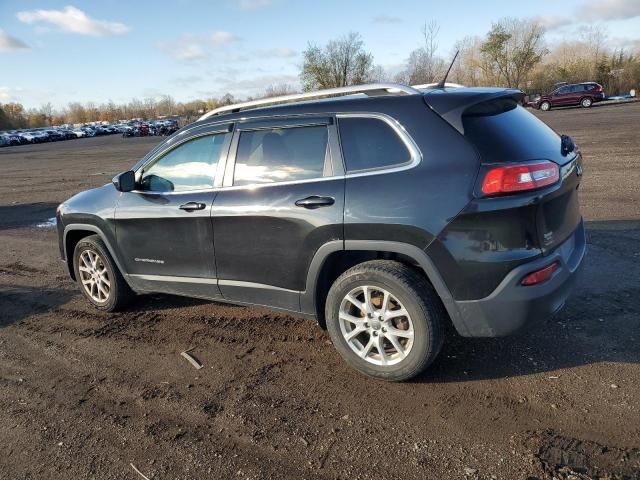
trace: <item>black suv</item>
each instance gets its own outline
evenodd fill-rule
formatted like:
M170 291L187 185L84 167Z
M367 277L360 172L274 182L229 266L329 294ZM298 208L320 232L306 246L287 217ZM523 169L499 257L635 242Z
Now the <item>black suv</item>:
M262 305L311 317L328 330L336 349L352 367L370 376L391 380L409 379L427 367L439 353L448 321L465 337L505 336L531 321L542 321L561 308L569 295L585 251L585 235L577 194L582 172L582 156L569 137L559 135L518 105L524 94L514 89L436 88L423 91L400 85L382 84L290 96L219 108L162 142L130 170L115 177L113 183L81 193L59 205L57 216L60 250L72 278L77 280L85 296L100 310L121 310L136 293L160 292L248 305ZM343 97L320 98L337 92Z

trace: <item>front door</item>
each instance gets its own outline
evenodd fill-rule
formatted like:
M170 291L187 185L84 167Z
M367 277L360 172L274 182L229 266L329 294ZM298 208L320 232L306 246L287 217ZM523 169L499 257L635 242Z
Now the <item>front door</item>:
M555 106L561 106L566 105L571 102L571 97L570 86L563 86L555 91L552 97L552 104Z
M329 241L342 241L343 235L344 176L342 168L336 163L337 139L332 118L305 118L252 121L237 124L225 177L225 186L215 198L212 212L217 270L221 293L226 299L257 304L265 304L298 311L300 292L305 290L308 267L318 248Z
M115 215L117 241L132 285L141 290L165 292L210 298L219 297L213 247L213 231L210 215L215 196L214 185L217 167L221 156L226 155L231 133L206 133L190 138L158 156L137 172L137 189L131 192L122 193L117 205Z

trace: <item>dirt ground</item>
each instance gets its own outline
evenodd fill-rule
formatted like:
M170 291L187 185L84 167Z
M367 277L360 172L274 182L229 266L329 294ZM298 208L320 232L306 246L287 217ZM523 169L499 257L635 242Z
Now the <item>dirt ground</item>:
M109 315L96 311L84 300L59 261L55 229L34 226L53 216L56 205L78 191L104 184L147 152L158 139L108 137L0 149L0 479L140 479L131 463L150 479L255 478L443 479L448 478L519 479L567 478L571 469L582 477L640 479L640 104L551 111L540 116L558 131L572 135L586 155L581 199L588 228L588 256L579 287L563 312L554 320L506 339L464 339L451 335L435 365L415 381L393 385L368 379L348 368L331 346L328 335L311 322L272 312L164 296L142 296L129 312ZM179 353L190 347L206 368L195 370Z

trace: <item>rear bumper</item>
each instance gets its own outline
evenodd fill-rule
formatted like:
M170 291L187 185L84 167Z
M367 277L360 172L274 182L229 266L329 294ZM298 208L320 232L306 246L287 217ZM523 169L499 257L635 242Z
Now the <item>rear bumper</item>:
M459 315L457 325L460 335L471 337L495 337L509 335L528 323L545 321L562 308L572 290L586 250L586 245L584 225L582 220L578 227L566 241L546 256L520 266L511 271L492 293L483 299L464 301L454 301L456 309ZM532 286L522 286L520 282L527 274L553 263L558 260L560 267L549 280L541 284Z

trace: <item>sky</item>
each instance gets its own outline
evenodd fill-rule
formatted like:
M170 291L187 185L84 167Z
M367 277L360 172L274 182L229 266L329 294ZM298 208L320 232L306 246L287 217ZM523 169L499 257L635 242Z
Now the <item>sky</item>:
M127 102L133 98L156 97L166 93L179 101L221 96L228 92L239 98L262 93L268 85L286 83L297 88L302 53L310 42L320 45L353 31L361 33L366 49L373 54L375 63L391 72L399 70L411 50L421 46L421 27L434 19L440 26L438 54L451 57L455 42L468 35L483 36L500 17L537 18L548 27L547 42L571 40L584 25L598 25L606 29L612 46L629 48L640 45L640 0L538 0L534 2L495 0L460 0L453 2L426 0L209 0L94 1L72 0L0 0L0 104L16 100L28 108L40 106L49 102L57 109L72 101L102 103L111 100L117 103Z

